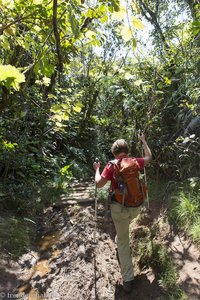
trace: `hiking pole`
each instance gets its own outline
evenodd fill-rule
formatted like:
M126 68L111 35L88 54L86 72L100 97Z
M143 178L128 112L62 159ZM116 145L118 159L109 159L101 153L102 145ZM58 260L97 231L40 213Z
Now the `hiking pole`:
M95 182L95 215L94 219L95 223L94 238L94 242L96 245L96 239L97 225L97 186ZM95 158L95 162L98 163L99 163L99 159L97 158Z
M146 168L144 165L144 181L147 188L146 194L147 206L149 211L150 206L149 203L149 197L148 188L147 177L146 172ZM142 141L141 142L142 151L142 155L144 158L144 147ZM143 131L139 130L138 132L140 136L141 135Z
M148 187L147 180L146 169L144 166L144 176L145 184L147 187L146 195L147 203L148 211L150 207L149 202L149 198ZM144 151L143 152L144 154Z
M94 243L96 246L97 240L96 241L97 226L97 186L95 181L95 213L94 220L95 224L94 233ZM96 272L97 273L96 259L95 246L94 248L94 283L95 295L95 299L98 300L97 290L97 286L96 284L97 280L97 276ZM95 162L98 163L99 163L99 159L97 158L95 158Z

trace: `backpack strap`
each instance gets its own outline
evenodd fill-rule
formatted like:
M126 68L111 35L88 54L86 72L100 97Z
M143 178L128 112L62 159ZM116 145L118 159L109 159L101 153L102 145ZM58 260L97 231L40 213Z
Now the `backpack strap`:
M121 212L123 212L123 210L125 203L125 197L127 188L125 186L123 190L123 195L121 207ZM124 158L119 158L121 159L115 159L108 162L112 165L116 165ZM113 177L115 181L114 173L113 176Z
M113 165L118 163L120 160L121 159L115 159L108 162Z
M123 191L122 205L121 210L121 214L123 211L123 210L125 202L126 186Z

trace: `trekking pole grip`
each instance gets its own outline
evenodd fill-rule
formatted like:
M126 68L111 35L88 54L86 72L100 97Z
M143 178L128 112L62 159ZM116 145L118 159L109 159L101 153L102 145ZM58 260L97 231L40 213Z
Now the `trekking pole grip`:
M100 168L100 163L98 158L96 156L95 160L95 164L96 163L98 168Z
M143 132L140 128L138 131L138 136L140 136L144 133ZM142 153L143 151L143 142L144 141L140 140L140 144L142 148Z

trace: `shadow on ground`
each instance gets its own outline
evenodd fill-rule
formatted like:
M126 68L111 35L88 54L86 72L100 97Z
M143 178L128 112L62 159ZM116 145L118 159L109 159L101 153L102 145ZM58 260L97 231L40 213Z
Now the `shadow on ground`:
M117 283L115 289L115 300L154 300L161 299L161 296L165 296L163 291L158 285L156 280L152 281L151 283L146 274L136 275L132 290L130 294L128 294L123 291L123 287L122 285Z

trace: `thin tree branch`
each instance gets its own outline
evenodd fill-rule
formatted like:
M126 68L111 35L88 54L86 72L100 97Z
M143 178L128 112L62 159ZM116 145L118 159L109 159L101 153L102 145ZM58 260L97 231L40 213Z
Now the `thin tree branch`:
M17 18L11 22L7 24L2 24L2 26L0 28L0 35L2 35L5 30L11 26L18 23L19 22L21 22L27 19L32 16L34 15L32 14L28 14L30 15L26 15L24 18L23 15L21 15Z
M169 46L166 41L165 37L163 33L157 18L158 7L159 5L159 1L157 1L156 6L156 12L153 12L146 3L142 0L138 0L142 13L149 22L154 25L157 30L166 49L169 50L170 47ZM148 16L147 14L148 12Z

